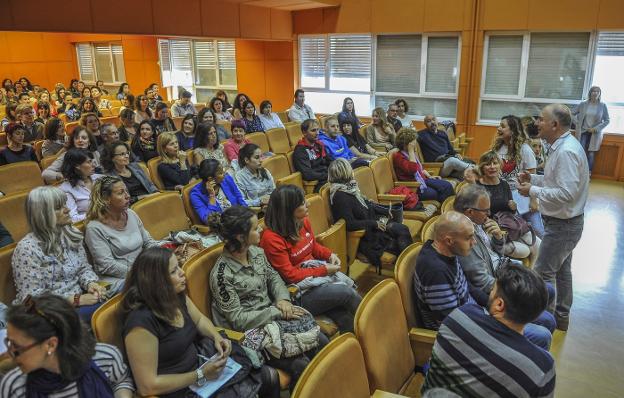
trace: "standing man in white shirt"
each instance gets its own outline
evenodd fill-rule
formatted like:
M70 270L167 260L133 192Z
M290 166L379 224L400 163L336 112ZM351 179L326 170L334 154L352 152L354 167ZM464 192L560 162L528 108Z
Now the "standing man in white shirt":
M519 176L518 190L522 195L538 198L539 208L544 221L545 233L534 268L546 282L552 283L556 288L556 306L548 308L555 314L558 329L568 331L569 314L573 299L571 264L573 251L582 235L584 220L584 208L588 197L589 173L587 158L583 149L579 142L570 132L571 114L567 106L559 104L552 104L543 108L538 123L538 137L544 139L550 146L543 176L523 172Z
M309 105L305 104L305 94L303 89L297 89L294 94L294 98L295 100L288 112L288 116L290 121L295 121L301 123L306 120L311 119L316 119L315 113Z

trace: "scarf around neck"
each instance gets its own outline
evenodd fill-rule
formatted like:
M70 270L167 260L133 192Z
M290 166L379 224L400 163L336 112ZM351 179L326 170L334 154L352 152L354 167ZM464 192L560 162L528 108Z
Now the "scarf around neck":
M78 389L78 397L83 398L114 398L113 392L107 377L92 359L88 365L83 374L75 381ZM44 369L38 369L28 374L26 384L26 398L46 398L51 394L59 391L67 387L72 381L64 379L60 374L57 374Z
M335 193L339 191L355 196L359 203L366 208L368 208L366 201L359 188L358 184L356 180L352 180L345 184L339 183L332 183L330 187L330 203L333 204L333 200Z

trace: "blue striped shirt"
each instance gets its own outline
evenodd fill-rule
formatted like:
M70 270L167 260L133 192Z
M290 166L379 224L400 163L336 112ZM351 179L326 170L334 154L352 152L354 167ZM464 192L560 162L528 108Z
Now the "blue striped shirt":
M554 358L548 352L530 342L522 335L508 327L491 316L480 306L473 304L467 304L451 312L442 323L433 348L430 365L422 391L437 387L452 391L463 397L550 397L554 396L555 378Z

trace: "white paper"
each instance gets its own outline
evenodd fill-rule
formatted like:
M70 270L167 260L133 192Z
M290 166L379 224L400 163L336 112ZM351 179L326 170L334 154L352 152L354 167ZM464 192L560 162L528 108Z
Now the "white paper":
M520 215L524 214L529 212L530 198L528 197L522 196L517 190L513 190L512 193L513 200L516 202L517 206L517 210Z
M196 384L191 385L190 388L191 390L203 398L208 398L213 394L230 379L243 367L235 361L230 357L228 357L226 364L223 370L217 379L209 380L201 387Z

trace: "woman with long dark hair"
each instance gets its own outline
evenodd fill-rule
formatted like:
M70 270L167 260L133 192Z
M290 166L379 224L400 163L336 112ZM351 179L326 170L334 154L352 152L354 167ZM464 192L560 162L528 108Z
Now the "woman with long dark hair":
M352 127L353 132L357 133L362 124L360 122L356 114L354 106L354 102L352 98L346 97L343 101L342 111L338 115L338 121L341 126L345 123L349 123Z
M75 223L84 220L90 203L91 190L96 180L102 177L103 175L95 173L95 168L93 165L93 154L83 149L73 148L65 153L61 170L65 180L59 187L67 196L67 206L70 211L71 220Z

